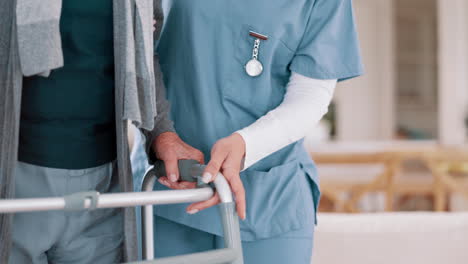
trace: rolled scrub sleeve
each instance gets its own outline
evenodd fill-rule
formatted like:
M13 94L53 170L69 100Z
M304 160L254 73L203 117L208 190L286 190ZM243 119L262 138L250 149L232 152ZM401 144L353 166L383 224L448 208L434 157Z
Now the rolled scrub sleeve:
M166 88L164 84L162 71L160 66L158 53L154 52L154 70L155 76L156 98L157 115L155 119L155 126L152 131L141 129L142 134L146 137L145 150L147 154L149 163L154 164L156 157L152 148L153 141L161 134L167 132L175 132L173 121L169 118L170 108L170 104L166 97ZM164 17L161 4L161 0L154 0L154 18L156 22L155 26L154 35L155 40L154 43L159 39L163 24Z

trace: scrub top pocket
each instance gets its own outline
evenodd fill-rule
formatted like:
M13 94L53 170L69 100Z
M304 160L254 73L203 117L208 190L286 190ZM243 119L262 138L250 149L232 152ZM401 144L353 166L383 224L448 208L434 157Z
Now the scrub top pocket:
M307 220L305 216L306 211L306 207L304 199L302 182L301 177L305 178L304 172L300 168L298 161L294 160L293 161L274 167L267 171L252 170L248 170L243 173L241 177L246 190L247 216L246 223L242 227L243 238L250 237L257 239L263 239L302 228Z
M294 53L281 39L275 37L272 31L251 25L245 24L232 31L235 36L234 51L232 58L229 81L225 88L224 96L230 103L246 112L251 116L255 118L262 116L281 103L285 92L285 86L289 79L290 73L288 66L293 57ZM258 76L252 77L247 74L245 68L246 63L252 59L255 37L249 35L250 30L251 31L268 36L268 40L261 40L259 49L258 60L263 64L263 72Z

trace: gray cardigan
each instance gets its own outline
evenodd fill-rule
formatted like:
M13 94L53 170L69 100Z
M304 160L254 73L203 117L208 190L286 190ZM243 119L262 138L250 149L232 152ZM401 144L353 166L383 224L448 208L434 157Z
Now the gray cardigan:
M140 127L148 142L146 149L150 151L151 144L156 136L163 132L174 131L173 125L168 116L169 104L165 98L165 92L158 58L153 51L153 42L160 34L163 18L160 0L113 0L114 22L115 85L117 152L117 169L114 173L118 178L122 191L132 191L133 187L127 135L127 120L131 120ZM14 170L17 160L22 84L23 75L32 75L39 74L47 76L50 71L63 66L63 60L59 30L59 22L61 7L61 0L1 0L0 5L0 199L14 198ZM137 256L136 227L134 208L126 208L124 212L124 227L125 233L123 249L124 262L136 260ZM11 244L11 227L12 215L0 214L0 263L7 263ZM157 22L155 32L152 36L152 18L153 14Z

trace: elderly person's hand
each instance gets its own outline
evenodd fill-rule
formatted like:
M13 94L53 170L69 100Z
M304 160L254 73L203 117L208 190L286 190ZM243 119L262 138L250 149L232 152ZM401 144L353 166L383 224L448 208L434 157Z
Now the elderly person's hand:
M196 160L201 163L204 163L204 156L202 152L192 147L181 140L179 136L175 133L171 132L166 132L159 135L154 141L152 146L157 158L165 162L166 173L167 177L160 178L160 182L167 186L169 184L164 184L163 182L177 183L179 179L178 160ZM196 186L193 184L178 186L180 187L176 189L180 189L184 186L188 188L193 188Z

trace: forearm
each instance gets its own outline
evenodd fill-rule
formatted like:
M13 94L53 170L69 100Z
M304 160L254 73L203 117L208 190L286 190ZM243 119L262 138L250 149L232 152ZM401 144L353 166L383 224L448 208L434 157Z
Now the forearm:
M306 77L296 73L293 73L287 86L287 90L283 101L279 106L266 114L251 125L237 132L243 137L246 145L246 152L244 170L258 161L290 144L302 139L323 117L327 113L329 105L332 99L337 80L319 80Z

